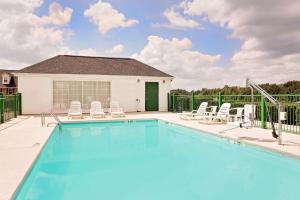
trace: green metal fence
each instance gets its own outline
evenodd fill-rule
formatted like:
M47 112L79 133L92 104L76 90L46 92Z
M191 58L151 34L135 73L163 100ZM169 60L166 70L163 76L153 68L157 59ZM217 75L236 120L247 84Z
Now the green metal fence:
M169 95L169 111L176 112L190 111L198 108L201 103L205 101L208 102L209 106L216 106L220 107L225 102L231 103L231 108L242 107L246 104L251 104L252 100L251 95L224 95L220 94L214 95L196 95L195 96L193 92L191 95L174 95L176 94ZM300 134L300 94L280 94L272 96L283 104L285 110L283 111L287 112L287 120L282 122L283 126L282 127L283 131ZM273 122L278 122L278 112L276 107L271 103L267 101L260 95L254 95L255 113L255 126L263 128L271 128L271 124L270 122L268 113L270 113L270 116ZM275 127L277 128L277 123L275 123Z
M18 93L11 95L3 95L1 92L0 95L0 122L3 123L13 118L15 118L22 113L21 108L21 95L22 94Z

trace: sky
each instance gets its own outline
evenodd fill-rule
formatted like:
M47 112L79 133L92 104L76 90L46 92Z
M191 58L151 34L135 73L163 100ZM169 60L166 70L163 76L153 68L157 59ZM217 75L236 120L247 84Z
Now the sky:
M291 80L300 80L300 0L162 0L26 0L0 0L0 69L20 69L59 54L118 57L131 57L170 74L176 77L172 83L172 88L180 88L189 90L196 89L221 87L225 85L236 85L245 86L245 78L249 77L259 83L280 83Z

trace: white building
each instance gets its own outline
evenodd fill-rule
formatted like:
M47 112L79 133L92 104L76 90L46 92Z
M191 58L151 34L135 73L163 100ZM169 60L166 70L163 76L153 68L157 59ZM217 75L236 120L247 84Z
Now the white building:
M170 91L170 85L173 77L152 67L133 59L127 58L114 58L59 55L49 59L17 71L14 73L18 78L18 89L22 96L22 110L23 114L37 114L51 111L63 113L68 111L70 101L80 101L85 112L89 111L91 101L97 100L101 102L104 108L109 108L110 101L118 101L125 112L148 111L168 111L168 94Z

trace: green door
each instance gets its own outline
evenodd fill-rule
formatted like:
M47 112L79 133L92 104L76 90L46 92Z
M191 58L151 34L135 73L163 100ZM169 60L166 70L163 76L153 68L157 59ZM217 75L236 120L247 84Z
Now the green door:
M159 83L157 82L146 82L145 85L145 110L148 111L158 111L159 101Z

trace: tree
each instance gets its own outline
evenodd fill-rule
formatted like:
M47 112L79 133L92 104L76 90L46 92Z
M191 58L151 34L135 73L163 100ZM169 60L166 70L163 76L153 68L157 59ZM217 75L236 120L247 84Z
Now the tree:
M269 93L272 94L300 94L300 81L299 81L293 80L295 81L289 81L285 83L281 84L270 84L268 83L259 85ZM219 93L220 92L223 94L231 94L242 95L251 94L251 92L250 88L241 87L237 86L230 86L226 85L222 88L215 88L211 89L203 88L200 90L193 91L197 95L214 95ZM172 90L171 93L179 94L183 95L187 95L191 94L191 92L184 89L175 89L177 90ZM257 91L254 92L257 93Z

